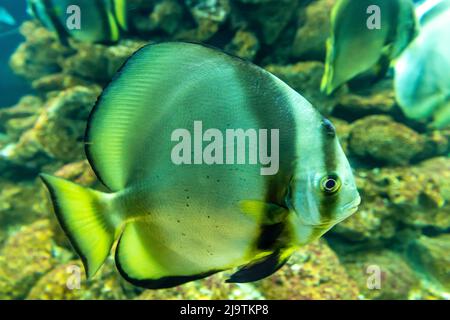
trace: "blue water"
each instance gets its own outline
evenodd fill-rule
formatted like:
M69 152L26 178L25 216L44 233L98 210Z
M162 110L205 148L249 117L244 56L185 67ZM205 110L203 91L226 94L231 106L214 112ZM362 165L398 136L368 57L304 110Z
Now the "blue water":
M4 7L14 18L18 22L16 26L0 31L0 80L0 108L6 107L15 104L21 96L31 92L31 86L24 80L16 76L9 67L9 60L11 55L22 41L23 43L23 38L19 32L18 27L24 20L29 19L26 9L26 0L0 0L0 6Z

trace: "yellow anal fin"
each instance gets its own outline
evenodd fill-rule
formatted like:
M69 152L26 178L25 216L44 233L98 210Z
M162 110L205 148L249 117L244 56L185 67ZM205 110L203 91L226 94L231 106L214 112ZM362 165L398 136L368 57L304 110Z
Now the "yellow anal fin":
M256 200L242 200L239 205L242 212L251 216L263 225L271 225L283 222L289 214L288 209L279 206L275 204L265 202Z
M202 266L194 266L186 259L182 256L178 256L174 255L169 248L162 249L160 245L156 240L146 236L149 231L144 221L135 221L127 224L117 246L115 257L116 265L120 273L126 280L134 285L150 289L158 289L174 287L188 282L201 279L223 270L202 270ZM166 262L168 254L172 256L170 263ZM166 259L161 258L166 255ZM161 262L165 259L165 263ZM179 270L184 270L184 273Z

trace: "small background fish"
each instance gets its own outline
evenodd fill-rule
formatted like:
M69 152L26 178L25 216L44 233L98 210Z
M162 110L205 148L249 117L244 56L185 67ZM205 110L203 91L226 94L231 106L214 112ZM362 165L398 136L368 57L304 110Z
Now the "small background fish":
M431 9L438 12L428 12L428 17L423 22L420 33L416 40L408 47L400 57L395 67L395 77L396 97L405 114L409 117L415 119L434 118L433 126L438 127L445 127L450 125L450 52L448 31L450 27L450 8L443 9L443 7ZM445 4L448 6L450 1Z
M84 0L68 1L28 0L29 12L36 18L47 28L52 31L56 32L60 40L65 43L69 37L88 42L115 42L119 40L121 32L126 31L128 27L127 22L128 9L126 0ZM80 29L73 28L69 28L68 24L70 17L75 15L79 16ZM69 6L77 6L79 12L67 12Z
M409 0L382 0L372 1L364 0L360 1L340 0L334 5L331 20L331 35L327 43L327 52L326 69L322 81L321 90L329 94L345 83L368 72L378 77L384 76L392 60L398 56L414 37L416 33L416 25L413 2ZM372 4L379 8L379 21L380 28L372 29L368 27L369 16L376 14L367 10Z

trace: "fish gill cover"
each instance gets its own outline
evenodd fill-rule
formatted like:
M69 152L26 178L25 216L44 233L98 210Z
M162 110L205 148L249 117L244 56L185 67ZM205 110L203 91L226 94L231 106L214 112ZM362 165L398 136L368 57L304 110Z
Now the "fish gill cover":
M34 93L20 97L15 105L0 105L0 299L448 299L450 287L449 251L450 211L449 107L447 56L436 54L432 64L420 53L436 40L420 41L421 36L443 32L437 27L426 26L441 15L431 11L426 21L416 20L412 1L358 1L360 7L352 7L356 1L334 0L210 0L47 1L29 0L30 19L19 26L24 39L9 58L10 69L31 84ZM108 242L99 252L86 251L83 246L92 247L66 224L79 220L62 217L62 229L55 216L52 201L60 197L55 209L64 211L71 197L53 190L53 200L39 178L41 172L105 193L119 190L147 172L146 160L172 141L150 141L140 128L154 120L165 121L156 131L181 121L182 112L172 111L167 116L157 110L137 113L127 133L133 133L131 146L120 146L119 166L110 161L115 154L111 146L124 121L108 122L109 106L114 112L117 101L131 106L135 97L129 93L149 88L146 78L129 71L133 64L151 76L155 68L144 69L151 61L139 61L151 44L176 41L195 42L215 47L229 55L199 55L197 65L218 58L216 73L199 85L194 97L201 103L213 97L227 97L231 87L234 101L244 97L265 107L257 119L273 119L277 109L264 106L267 101L275 103L298 95L269 76L282 90L267 85L266 76L257 65L279 78L313 105L327 120L317 121L317 128L308 136L300 135L311 125L295 126L310 107L305 103L296 119L292 112L280 130L291 126L299 130L279 150L294 150L293 143L312 151L298 166L310 168L315 161L335 167L335 147L326 146L336 136L351 166L355 182L362 200L357 212L340 222L321 238L304 244L287 255L280 255L290 242L278 242L279 224L288 215L279 210L250 201L240 203L245 218L242 229L254 218L263 220L258 235L266 235L257 252L245 250L269 262L272 275L267 274L268 263L256 267L265 278L251 283L225 283L236 270L230 270L168 289L146 290L130 284L149 286L135 279L149 277L133 265L147 262L134 246ZM320 175L317 189L293 187L291 180L269 183L271 200L278 200L278 190L292 200L285 203L287 209L298 208L302 221L329 222L331 217L319 213L338 212L325 196L311 196L342 189L338 171ZM161 73L151 88L158 91L157 105L165 105L172 84L183 93L183 79L204 75L205 71L186 73L184 50L175 51L169 60L156 56L167 71ZM205 122L204 131L211 128L228 129L224 119L255 119L246 112L251 104L240 102L233 114L220 109ZM162 193L165 208L183 198L182 206L192 205L198 192L188 196L183 185L180 190ZM99 228L91 235L100 239L117 239L118 235L96 215L82 218ZM81 200L101 211L93 199L99 194L80 190L74 215L91 211ZM205 219L220 223L229 234L237 235L240 225L223 219L218 210L205 213ZM399 64L431 66L422 72L415 70L402 86L394 86L400 79ZM171 223L161 220L166 230L189 236L189 227L170 213ZM153 185L166 186L178 173L160 169L153 173ZM262 73L258 86L249 86L245 68L231 69L235 64L249 66L256 78ZM104 260L96 275L87 279L85 273L86 260L95 261L96 270ZM410 106L398 100L400 95L416 102L415 95L432 102ZM213 80L220 78L235 80L222 85L223 90L211 91ZM159 275L177 276L158 259L160 269L152 265ZM242 181L235 184L241 194L257 194ZM120 249L120 274L109 251ZM189 245L181 254L198 256L200 247ZM138 197L131 199L132 210L146 208ZM237 273L234 279L252 279L254 271ZM57 189L61 180L44 176L47 183ZM410 117L408 109L425 107L419 116ZM230 256L241 251L234 248L213 254ZM357 32L350 32L358 21L368 22ZM435 48L448 51L448 42L438 43ZM163 257L168 255L159 247L151 253ZM227 184L216 180L211 181L227 191ZM237 179L246 178L235 164ZM155 239L140 236L150 247ZM124 119L131 113L127 111L112 120ZM328 225L313 237L318 237L333 225ZM192 129L194 120L179 129ZM0 42L2 48L12 49L7 42ZM318 210L304 204L319 203ZM205 277L211 270L199 268ZM196 171L195 167L185 166L183 170ZM221 264L223 270L236 265ZM334 83L326 91L324 83ZM261 218L260 208L268 215ZM127 60L128 66L117 72ZM337 75L344 81L332 81ZM258 170L258 180L265 181ZM1 81L12 81L8 75ZM199 197L213 202L215 198ZM275 243L285 246L271 247Z

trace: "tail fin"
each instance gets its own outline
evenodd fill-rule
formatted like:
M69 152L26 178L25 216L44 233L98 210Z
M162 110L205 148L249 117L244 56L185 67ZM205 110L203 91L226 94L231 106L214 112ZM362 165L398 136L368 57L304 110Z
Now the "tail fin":
M55 212L60 224L65 232L74 248L80 256L83 262L88 278L92 277L99 269L103 264L109 254L114 241L116 228L107 218L110 195L79 186L63 179L51 176L45 174L41 174L41 178L50 192Z

